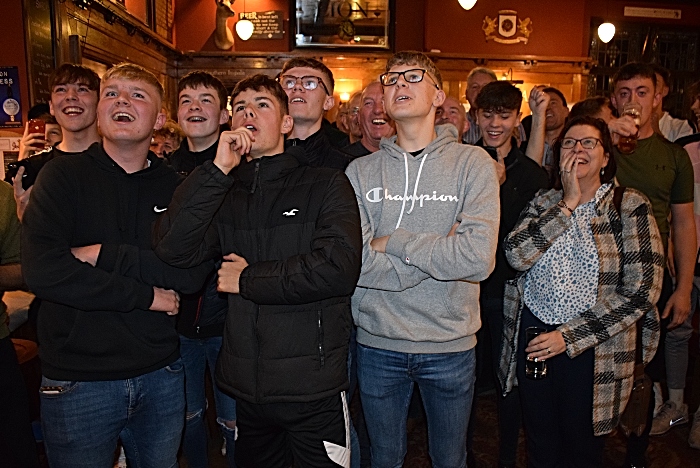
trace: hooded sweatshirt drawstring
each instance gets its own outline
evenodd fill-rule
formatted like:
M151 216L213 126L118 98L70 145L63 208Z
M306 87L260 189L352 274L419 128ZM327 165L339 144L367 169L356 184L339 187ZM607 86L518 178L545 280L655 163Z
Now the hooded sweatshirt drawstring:
M405 207L408 190L409 177L408 170L408 159L406 153L403 153L404 158L405 172L405 181L404 194L402 204L401 212L395 229L399 228L403 215ZM415 205L415 201L417 197L417 190L421 175L424 163L429 153L426 153L421 160L421 162L414 187L411 207L407 213L410 214L413 210Z

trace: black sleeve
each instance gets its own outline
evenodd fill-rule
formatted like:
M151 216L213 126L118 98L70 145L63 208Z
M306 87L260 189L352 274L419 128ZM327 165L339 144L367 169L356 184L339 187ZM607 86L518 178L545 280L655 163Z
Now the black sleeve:
M195 169L176 190L167 211L159 219L155 226L153 244L157 256L167 263L175 267L186 268L197 266L209 260L221 257L218 235L212 222L226 195L233 184L233 177L224 175L210 160Z
M240 280L240 295L258 304L302 304L334 297L349 296L353 291L359 278L361 265L362 243L359 212L354 191L345 174L339 172L329 180L322 206L311 241L311 252L297 255L278 261L265 261L252 264L243 270Z
M115 271L119 274L127 277L136 279L142 282L165 289L172 289L185 294L192 294L198 292L202 287L208 275L214 269L214 260L208 261L192 268L180 268L171 266L159 259L152 250L141 249L136 246L125 244L118 245L112 244L103 244L98 259L96 266L107 271Z
M127 312L137 309L147 310L153 302L153 287L137 280L96 268L75 258L71 252L71 239L81 220L77 219L75 208L80 202L79 184L75 175L61 165L49 164L43 168L33 189L32 195L23 219L22 236L22 268L26 283L39 298L63 304L82 310L105 310Z

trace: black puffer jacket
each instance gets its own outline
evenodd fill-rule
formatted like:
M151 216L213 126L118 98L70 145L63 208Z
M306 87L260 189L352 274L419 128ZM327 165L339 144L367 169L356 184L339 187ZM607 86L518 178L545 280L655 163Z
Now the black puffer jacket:
M233 252L245 258L249 266L242 271L239 294L230 294L225 336L218 363L217 382L236 397L256 403L313 401L336 394L347 387L346 359L351 323L350 298L360 274L362 244L358 207L353 189L343 173L331 169L302 166L305 156L295 147L282 154L243 163L228 177L209 161L198 167L178 189L156 232L156 252L163 260L178 266L192 265Z

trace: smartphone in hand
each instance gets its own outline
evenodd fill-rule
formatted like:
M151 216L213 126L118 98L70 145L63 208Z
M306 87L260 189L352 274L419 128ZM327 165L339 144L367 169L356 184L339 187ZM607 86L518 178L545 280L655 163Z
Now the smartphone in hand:
M28 130L28 134L39 133L43 134L42 135L45 139L45 122L41 119L30 119L27 124ZM38 145L32 146L42 151L45 147L44 143Z

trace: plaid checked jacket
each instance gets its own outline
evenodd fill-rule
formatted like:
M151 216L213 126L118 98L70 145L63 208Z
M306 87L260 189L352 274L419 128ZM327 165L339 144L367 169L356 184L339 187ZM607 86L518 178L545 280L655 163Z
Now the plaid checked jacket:
M594 346L594 383L592 417L593 427L596 436L611 432L617 425L631 393L635 363L636 331L635 322L643 318L643 358L646 365L656 353L659 337L659 316L655 305L661 290L664 262L663 244L649 202L639 191L628 188L624 192L619 214L613 203L613 187L596 204L596 215L590 222L599 257L599 280L596 304L577 317L559 326L566 344L566 353L572 359ZM506 238L504 246L509 263L520 272L517 277L507 283L505 288L503 342L498 375L505 395L518 383L515 375L517 342L523 304L522 298L526 272L570 225L571 221L556 204L563 197L560 190L541 191L524 210L515 228Z

